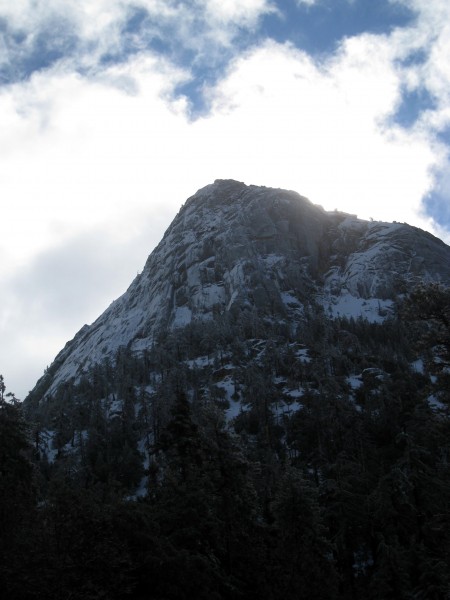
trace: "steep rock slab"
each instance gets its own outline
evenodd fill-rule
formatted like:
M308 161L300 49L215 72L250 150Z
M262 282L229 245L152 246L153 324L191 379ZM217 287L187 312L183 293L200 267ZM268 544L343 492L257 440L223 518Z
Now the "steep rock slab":
M390 311L396 298L421 281L441 281L450 284L450 248L432 235L407 225L362 221L353 216L338 212L327 212L295 192L254 186L230 180L219 180L202 189L186 201L159 244L150 255L141 274L137 276L125 293L118 299L90 326L85 325L57 356L45 379L46 392L53 392L62 382L77 378L94 364L114 355L119 347L126 346L137 352L150 348L159 334L196 321L213 320L226 312L253 310L264 318L285 321L291 328L301 318L305 304L317 302L323 305L327 316L361 316L373 320L383 319Z

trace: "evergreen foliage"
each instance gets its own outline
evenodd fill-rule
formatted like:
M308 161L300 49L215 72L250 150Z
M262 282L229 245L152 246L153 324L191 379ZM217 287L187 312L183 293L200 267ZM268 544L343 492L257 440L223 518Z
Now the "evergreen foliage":
M374 324L363 320L339 319L324 322L321 310L310 305L307 317L294 333L253 313L228 315L209 323L192 325L166 336L139 357L122 348L115 359L96 366L80 381L68 383L53 395L30 396L24 406L30 426L26 426L17 403L6 403L3 380L0 406L1 582L7 600L43 598L164 600L189 598L227 600L370 599L444 599L450 597L450 437L446 388L447 291L434 286L414 293L404 304L401 318ZM423 357L423 369L414 368ZM434 300L422 302L425 293Z

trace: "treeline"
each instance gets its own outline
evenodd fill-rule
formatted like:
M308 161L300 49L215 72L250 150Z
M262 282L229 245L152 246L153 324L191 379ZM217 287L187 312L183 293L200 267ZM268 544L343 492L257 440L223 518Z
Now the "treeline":
M24 406L6 401L3 381L0 405L0 585L6 599L156 599L330 599L359 600L444 599L450 597L450 439L448 367L449 363L448 293L437 286L416 291L402 309L403 317L378 324L342 319L327 322L314 306L296 332L252 315L243 316L243 323L195 325L166 338L139 357L122 348L114 360L95 367L81 381L62 386L53 397L31 394ZM419 350L424 359L422 368L410 368ZM224 417L232 406L241 408L229 423ZM226 378L233 393L231 399L220 384ZM296 404L286 391L297 389Z

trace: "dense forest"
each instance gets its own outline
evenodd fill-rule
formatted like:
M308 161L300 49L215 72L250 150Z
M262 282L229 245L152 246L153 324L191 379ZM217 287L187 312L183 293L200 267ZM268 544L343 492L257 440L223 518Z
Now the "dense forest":
M259 317L251 310L202 323L194 323L158 339L152 348L137 355L122 347L114 359L95 366L79 381L67 382L52 394L45 393L52 366L23 404L7 393L2 377L0 388L0 589L7 600L117 599L156 600L300 599L441 600L450 598L450 290L432 284L415 290L392 317L375 324L362 319L327 319L320 307L310 304L298 328Z

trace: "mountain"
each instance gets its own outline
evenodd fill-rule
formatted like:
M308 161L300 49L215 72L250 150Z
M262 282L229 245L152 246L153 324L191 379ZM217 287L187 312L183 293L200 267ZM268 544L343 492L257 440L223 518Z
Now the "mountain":
M339 212L327 212L294 192L247 185L231 180L219 180L202 189L186 201L159 244L149 257L141 274L137 276L125 293L117 300L90 326L85 325L57 356L45 381L46 393L53 394L64 381L77 380L95 364L112 357L121 346L137 353L150 348L161 335L194 322L213 321L228 313L233 315L253 311L261 318L287 324L292 331L304 317L305 306L315 303L322 306L327 317L361 317L376 323L393 314L397 299L420 282L450 282L450 248L430 234L405 224L362 221L355 216Z
M354 600L449 599L450 593L450 248L430 234L405 224L362 221L353 215L326 211L293 192L250 186L234 181L216 181L188 199L132 284L91 326L84 326L62 350L23 404L24 421L17 406L5 403L3 381L0 404L0 586L7 600L47 599L226 600Z

